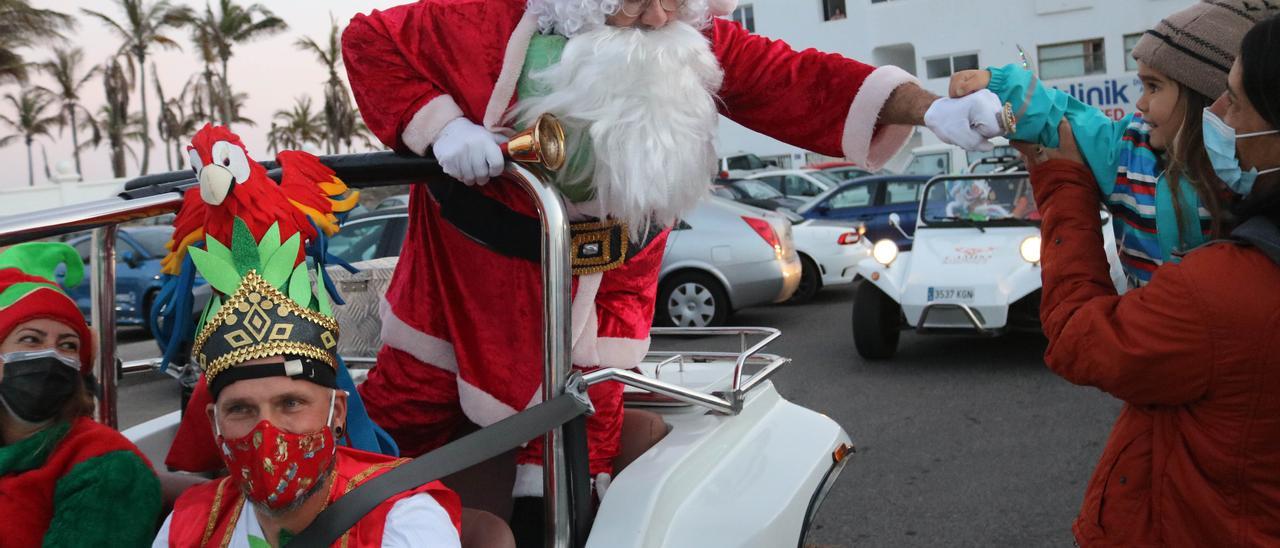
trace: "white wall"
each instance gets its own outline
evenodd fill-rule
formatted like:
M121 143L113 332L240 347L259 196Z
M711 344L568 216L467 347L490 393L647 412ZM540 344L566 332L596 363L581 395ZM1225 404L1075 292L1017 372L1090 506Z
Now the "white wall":
M978 52L981 66L1002 65L1018 61L1018 44L1035 63L1037 46L1104 37L1108 75L1129 81L1125 72L1123 36L1151 28L1163 17L1192 4L1198 0L895 0L871 5L870 0L846 0L848 19L823 22L822 0L741 0L741 4L753 4L757 34L787 41L796 49L816 48L872 63L874 48L909 43L914 46L918 76L924 77L925 60L949 54ZM723 119L720 134L720 150L752 152L763 156L792 153L798 149L753 132ZM946 93L947 79L924 80L925 87L938 94ZM932 135L924 135L924 142L932 142Z
M25 214L33 211L44 210L67 205L109 198L118 195L123 190L126 179L112 179L104 181L81 183L51 183L25 187L11 188L0 188L0 217Z

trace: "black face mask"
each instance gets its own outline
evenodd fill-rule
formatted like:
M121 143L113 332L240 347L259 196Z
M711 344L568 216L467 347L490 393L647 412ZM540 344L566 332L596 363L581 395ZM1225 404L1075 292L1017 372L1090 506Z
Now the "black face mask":
M66 402L76 391L76 383L82 382L79 377L79 365L72 360L51 351L12 353L4 356L3 377L0 381L0 402L19 419L32 423L40 423L55 417Z

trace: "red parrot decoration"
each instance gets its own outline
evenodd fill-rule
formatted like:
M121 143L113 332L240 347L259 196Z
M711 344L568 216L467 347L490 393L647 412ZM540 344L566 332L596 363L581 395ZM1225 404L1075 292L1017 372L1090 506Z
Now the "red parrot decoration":
M187 151L199 184L185 193L183 204L174 222L175 232L168 246L170 253L162 262L163 273L176 275L180 272L187 247L203 241L207 234L222 242L231 242L234 219L239 218L247 225L256 240L261 238L273 224L278 224L282 241L298 233L304 244L317 236L316 226L328 236L338 232L339 215L351 210L357 204L358 192L352 191L313 155L299 151L282 151L275 157L282 170L281 183L277 183L268 176L265 168L251 158L239 137L225 127L207 124L195 134ZM299 250L298 262L303 261L303 249Z

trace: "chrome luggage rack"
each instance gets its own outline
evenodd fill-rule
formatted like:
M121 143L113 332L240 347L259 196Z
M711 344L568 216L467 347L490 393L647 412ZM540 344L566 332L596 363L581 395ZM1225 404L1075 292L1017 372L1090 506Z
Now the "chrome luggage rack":
M668 398L672 401L699 406L721 414L736 415L741 411L745 396L791 361L787 358L760 352L769 344L781 336L781 331L772 328L756 327L683 327L679 328L652 328L652 336L678 337L739 336L741 348L739 352L693 351L650 351L646 357L646 362L656 361L654 377L650 377L632 370L607 368L584 374L584 380L590 385L610 380ZM730 360L734 362L732 381L726 393L706 393L663 381L658 378L662 369L673 365L682 369L688 363L726 362ZM755 372L744 380L744 371L748 365L759 367ZM751 346L747 346L748 336L762 336L763 338Z

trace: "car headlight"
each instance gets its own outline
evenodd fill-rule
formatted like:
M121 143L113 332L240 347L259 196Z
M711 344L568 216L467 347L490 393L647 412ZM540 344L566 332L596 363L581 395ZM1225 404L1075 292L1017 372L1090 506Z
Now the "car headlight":
M1039 236L1030 236L1023 240L1019 250L1022 258L1029 263L1036 264L1040 262L1041 258L1041 252L1042 238Z
M887 239L882 239L874 244L872 251L872 255L876 261L885 266L889 265L895 260L900 250L894 241Z

